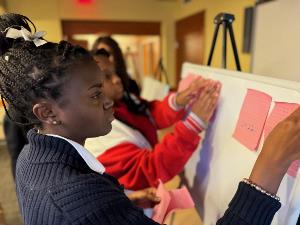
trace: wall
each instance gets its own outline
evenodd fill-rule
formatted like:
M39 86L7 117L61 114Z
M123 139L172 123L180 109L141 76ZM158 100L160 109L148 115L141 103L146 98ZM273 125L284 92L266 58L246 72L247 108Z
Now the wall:
M23 1L15 0L7 0L6 3L6 11L9 12L19 13L25 15L31 19L35 24L39 30L44 30L47 32L46 39L50 41L57 41L61 40L62 36L61 28L60 23L60 18L58 12L58 0L45 1L35 0L21 0Z
M299 66L300 52L300 46L299 42L300 38L300 23L298 22L300 19L300 0L278 0L276 1L272 1L258 6L256 11L255 32L253 40L252 69L253 72L258 74L296 81L300 82L300 70Z

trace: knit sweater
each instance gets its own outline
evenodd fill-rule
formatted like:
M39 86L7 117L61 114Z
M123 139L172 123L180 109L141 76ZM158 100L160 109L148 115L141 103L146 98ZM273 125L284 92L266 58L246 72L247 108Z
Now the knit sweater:
M157 224L143 214L142 210L133 205L124 193L123 188L116 179L106 174L101 175L91 170L73 146L66 141L57 137L47 136L37 134L34 130L30 130L28 134L29 143L22 151L18 159L16 177L17 194L23 220L25 225L97 225L144 225L152 225ZM269 225L275 213L280 207L280 203L274 199L258 191L245 183L240 183L239 187L224 216L218 221L217 225Z
M240 182L238 189L235 195L229 204L229 206L222 218L218 219L217 225L270 225L276 212L278 211L281 206L281 203L273 198L257 190L244 182Z
M91 170L71 144L64 140L59 138L37 134L34 130L30 130L28 134L29 144L25 146L20 155L17 163L16 178L17 194L21 212L25 225L71 225L75 224L94 225L103 224L107 225L146 224L144 225L157 224L143 214L142 210L133 205L124 193L123 188L115 178L105 174L101 175Z

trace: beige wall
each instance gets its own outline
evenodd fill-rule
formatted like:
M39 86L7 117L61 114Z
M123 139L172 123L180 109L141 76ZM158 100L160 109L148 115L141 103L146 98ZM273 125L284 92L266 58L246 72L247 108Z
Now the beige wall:
M74 0L53 0L49 1L33 0L8 0L6 3L7 7L7 11L21 13L31 18L36 24L39 29L47 31L47 39L53 41L59 41L62 37L61 26L60 19L115 20L140 21L160 21L162 25L161 27L162 41L162 56L172 84L174 84L175 74L175 24L176 20L186 17L202 10L206 10L205 25L205 61L207 60L214 28L213 19L217 13L224 11L232 13L236 15L236 20L234 23L234 29L238 48L241 49L243 29L243 14L245 6L253 5L256 0L228 0L224 1L216 0L194 0L190 3L185 5L180 1L134 0L96 0L90 5L80 5ZM240 58L243 71L249 71L250 55L240 53ZM219 40L216 47L213 66L220 66L221 62L221 45ZM229 68L234 68L233 54L228 54L228 60Z
M6 3L6 11L9 12L19 13L29 17L35 24L39 30L44 30L47 32L46 39L52 41L57 41L61 40L62 36L60 21L60 18L58 12L58 0L45 1L37 0L7 0Z
M263 75L300 82L300 69L299 65L300 53L300 47L299 43L300 37L300 23L298 22L300 19L300 0L277 0L258 6L256 13L255 30L253 41L253 51L252 72Z

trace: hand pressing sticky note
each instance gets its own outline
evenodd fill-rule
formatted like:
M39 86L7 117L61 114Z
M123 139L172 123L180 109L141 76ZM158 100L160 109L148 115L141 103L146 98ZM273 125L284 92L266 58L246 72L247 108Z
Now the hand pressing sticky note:
M183 90L187 89L190 85L195 79L201 77L195 74L189 74L188 76L183 79L179 82L178 92L185 91Z
M251 150L257 150L261 137L265 122L271 105L272 97L265 93L251 89L248 89L247 93L245 98L240 112L238 121L234 132L233 137L237 140L242 144Z
M294 103L276 102L275 101L275 105L266 122L264 130L264 137L266 138L269 134L275 127L277 124L286 118L299 107L299 104Z
M286 118L296 110L299 106L299 104L293 103L279 102L275 102L275 105L266 122L264 130L264 134L265 138L269 135L270 132L274 129L277 124ZM297 161L293 162L289 168L287 173L292 177L296 177L300 162L298 159Z
M184 187L180 189L172 190L170 191L166 190L162 182L160 181L156 194L161 200L159 204L154 207L152 219L157 222L161 224L163 223L168 214L172 213L174 210L181 209L185 209L192 208L194 207L194 203L186 187Z

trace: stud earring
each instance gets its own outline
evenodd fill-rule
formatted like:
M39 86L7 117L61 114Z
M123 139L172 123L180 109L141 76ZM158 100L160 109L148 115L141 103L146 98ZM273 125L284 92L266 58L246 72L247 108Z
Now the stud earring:
M54 120L52 123L53 125L57 125L60 124L58 121Z

